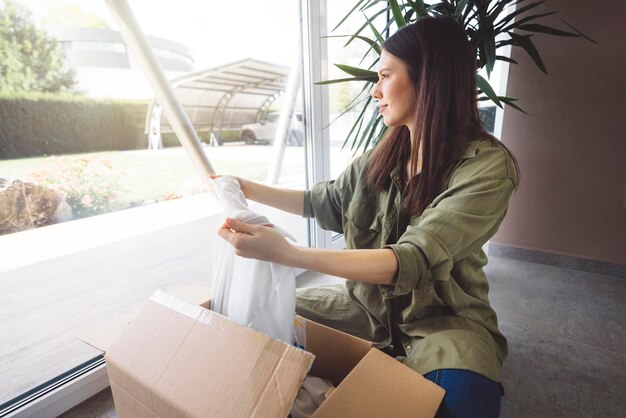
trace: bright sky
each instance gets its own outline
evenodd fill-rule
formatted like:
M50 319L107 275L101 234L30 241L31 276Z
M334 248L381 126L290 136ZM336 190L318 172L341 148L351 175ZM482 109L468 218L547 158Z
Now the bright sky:
M239 0L235 1L215 0L127 0L145 34L180 42L191 48L194 54L196 71L203 69L250 57L288 66L292 65L294 55L298 47L299 25L298 0ZM105 0L20 0L20 2L30 8L36 16L43 16L51 9L63 6L73 6L98 16L107 22L111 28L118 28ZM353 0L328 0L329 26L333 27L351 7ZM492 86L497 91L500 84L500 69L498 65L490 79ZM341 48L331 48L332 54L330 62L346 62L341 56ZM330 43L337 42L339 46L343 41L332 39ZM345 34L345 29L337 33ZM357 27L363 22L359 19ZM351 65L358 65L357 61Z
M195 66L197 70L249 57L291 66L298 43L298 0L240 0L234 1L200 0L127 0L145 34L164 38L183 43L192 49L196 60ZM64 5L77 6L84 10L99 16L113 28L118 27L104 0L21 0L20 2L30 8L35 15L44 15L48 9Z

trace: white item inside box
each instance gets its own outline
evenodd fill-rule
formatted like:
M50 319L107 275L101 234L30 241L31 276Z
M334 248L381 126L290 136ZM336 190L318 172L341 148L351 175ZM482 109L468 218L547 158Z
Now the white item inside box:
M334 388L331 382L327 380L309 375L305 379L300 389L290 412L290 417L295 418L309 418L326 399L330 394Z

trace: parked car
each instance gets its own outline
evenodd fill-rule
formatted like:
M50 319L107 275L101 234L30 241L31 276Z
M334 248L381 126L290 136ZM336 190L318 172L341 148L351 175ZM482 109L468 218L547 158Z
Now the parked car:
M278 127L278 123L280 112L269 112L265 118L257 123L247 124L242 126L240 139L247 144L251 144L258 142L272 144ZM304 142L304 119L302 113L294 112L289 133L286 139L287 146L302 146Z

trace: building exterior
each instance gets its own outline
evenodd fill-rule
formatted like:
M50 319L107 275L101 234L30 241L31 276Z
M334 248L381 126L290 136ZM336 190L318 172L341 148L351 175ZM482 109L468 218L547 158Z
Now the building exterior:
M107 29L62 27L47 28L47 32L61 43L67 58L67 62L76 72L78 84L78 89L93 97L105 97L123 99L151 99L153 95L147 82L129 54L128 49L119 31ZM153 47L158 60L169 78L179 77L194 70L194 59L192 50L185 45L170 40L148 36L148 40Z

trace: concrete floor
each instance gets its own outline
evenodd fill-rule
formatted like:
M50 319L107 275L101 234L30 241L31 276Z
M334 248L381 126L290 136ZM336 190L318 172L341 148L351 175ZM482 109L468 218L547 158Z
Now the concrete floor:
M527 262L491 256L487 271L491 285L491 300L499 316L500 325L509 342L509 356L503 368L503 378L506 394L503 398L501 416L505 418L530 417L534 418L581 417L624 418L626 411L626 280ZM61 417L116 417L110 390L106 389ZM300 279L299 286L305 286L328 283L338 279L306 272Z

